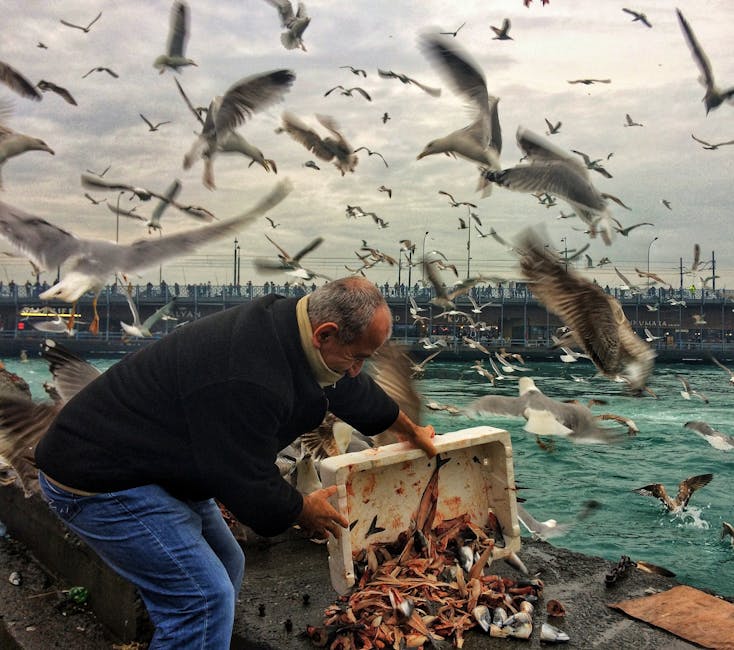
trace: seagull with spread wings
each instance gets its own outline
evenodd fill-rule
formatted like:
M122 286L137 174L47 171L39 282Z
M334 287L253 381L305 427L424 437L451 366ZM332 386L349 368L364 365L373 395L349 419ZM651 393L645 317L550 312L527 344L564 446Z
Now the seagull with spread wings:
M710 473L689 477L681 482L678 487L677 495L674 497L669 496L664 486L659 483L650 484L633 490L632 491L645 496L652 496L659 499L665 506L669 512L677 512L683 510L687 505L694 492L709 483L713 479L713 474Z
M281 42L286 49L292 49L299 48L306 52L306 48L302 40L303 34L310 23L311 19L306 13L306 9L303 2L299 2L295 13L292 5L289 0L265 0L272 6L278 10L281 25L286 31L281 34Z
M378 75L383 78L396 78L404 84L411 84L416 86L428 94L434 97L438 97L441 93L441 89L427 86L401 73L397 73L391 70L386 70L378 69ZM383 122L387 121L383 115Z
M716 449L724 451L734 451L734 436L723 433L712 428L709 424L704 421L688 421L683 426L695 432Z
M302 269L301 261L304 256L314 250L323 243L323 237L317 237L291 257L289 253L266 234L265 236L268 241L275 246L278 251L278 261L262 258L255 258L254 263L255 267L261 271L271 271L275 270L282 271L292 271Z
M291 70L279 69L246 77L234 83L223 95L214 98L208 108L202 131L184 157L183 168L190 169L198 158L204 159L203 185L209 189L215 189L213 169L213 160L220 147L231 133L254 114L282 100L284 95L288 92L295 79L295 75Z
M77 102L67 89L45 80L40 80L36 87L43 92L52 92L56 94L69 104L76 106Z
M68 27L74 28L80 30L85 33L89 33L91 27L102 17L102 12L99 12L98 15L85 26L80 25L72 23L61 18L59 22Z
M504 18L501 27L490 26L490 29L494 32L495 36L491 40L513 40L511 36L509 36L509 31L511 27L511 22L509 18Z
M333 135L323 138L292 113L285 111L282 116L282 125L276 129L276 133L285 132L320 159L328 162L333 160L334 164L343 176L348 172L354 172L359 160L352 147L341 133L337 122L330 116L317 114L316 119Z
M169 121L164 121L158 122L154 124L140 112L139 115L143 121L147 124L149 131L153 132L158 130L160 126L172 123Z
M360 95L368 101L372 101L370 96L363 88L359 87L355 87L347 88L341 85L336 86L331 88L324 93L325 97L331 94L335 90L340 90L340 94L347 96L352 97L354 91L358 92Z
M676 9L680 25L687 42L693 58L698 67L701 74L699 80L706 90L703 100L707 114L712 110L716 109L724 102L734 104L734 87L723 90L716 85L711 65L709 59L699 43L693 31L685 18L679 9Z
M154 239L144 239L125 245L98 239L82 239L42 218L24 212L4 203L0 203L0 234L40 270L55 269L66 263L70 265L62 279L38 296L43 300L58 299L75 304L84 293L91 290L95 294L93 305L95 316L89 330L95 334L98 330L99 317L96 308L97 299L108 278L116 272L130 274L159 264L168 259L191 252L203 244L229 236L276 206L290 193L290 182L282 181L251 209L239 215L212 225ZM69 318L71 329L74 318Z
M141 322L138 309L132 297L132 284L126 287L125 295L133 317L133 323L129 324L121 321L120 324L122 329L128 337L135 338L152 338L151 328L162 319L170 318L170 315L175 306L177 298L174 297L145 320Z
M606 244L611 245L614 232L613 225L617 222L608 209L607 198L623 205L617 197L601 192L590 182L587 168L573 157L553 145L545 139L526 129L519 127L517 131L517 143L531 162L499 171L488 171L484 173L485 179L511 190L521 192L546 192L564 199L585 224L590 227L590 235L594 238L598 232Z
M697 138L695 135L691 134L691 138L703 145L703 149L708 150L715 150L722 146L730 145L734 144L734 140L716 143L710 143L701 139Z
M481 169L495 170L500 168L499 157L502 147L501 130L497 109L499 98L489 95L485 77L479 66L468 53L459 48L453 41L435 34L423 35L422 46L425 53L438 69L455 92L471 104L473 120L470 124L445 136L430 141L418 155L417 159L436 154L458 156L479 164ZM480 189L485 190L484 196L488 187L480 174Z
M177 72L184 66L198 66L193 60L185 56L185 51L189 27L189 12L187 4L178 0L172 5L168 38L166 52L155 59L153 65L162 75L167 68Z
M619 302L600 287L568 268L560 256L548 248L540 235L532 229L526 229L517 239L516 248L521 254L520 262L523 275L530 284L530 291L571 330L573 338L603 375L614 379L620 376L634 391L642 391L653 369L655 353L633 330Z
M632 22L639 21L647 27L652 29L652 25L647 18L645 14L631 9L626 8L622 8L622 11L629 14L633 17Z

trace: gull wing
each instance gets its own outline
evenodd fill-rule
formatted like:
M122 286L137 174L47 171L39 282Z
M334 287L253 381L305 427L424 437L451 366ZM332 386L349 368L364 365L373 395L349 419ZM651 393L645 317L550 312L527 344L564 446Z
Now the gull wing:
M552 144L548 140L529 130L519 126L516 133L516 141L521 150L534 162L560 162L571 165L580 173L585 177L588 177L588 170L576 159L572 157L566 152Z
M15 92L22 96L35 101L41 101L42 95L27 78L11 66L1 61L0 62L0 80Z
M291 189L291 184L287 180L278 183L274 189L254 207L241 215L212 225L154 239L138 240L127 246L109 245L115 249L110 251L110 263L114 260L115 266L110 266L110 271L116 270L128 273L159 264L167 259L194 251L198 246L231 234L240 228L250 223L277 205L287 196ZM93 269L106 264L106 260L100 261L87 257L78 261L75 269L82 271Z
M38 492L38 472L34 458L34 448L58 413L59 406L48 402L36 403L29 399L4 395L0 399L0 456L10 464L17 474L24 491L27 496Z
M548 250L539 236L531 229L526 229L518 239L517 247L521 252L521 267L524 275L531 283L530 290L548 309L560 317L564 324L573 331L575 339L602 373L610 377L622 376L628 381L633 389L641 389L652 371L655 354L653 350L636 335L617 300L605 293L603 289L571 270L567 270L562 259Z
M527 399L523 396L518 397L491 395L479 398L470 403L465 409L465 413L469 415L495 414L500 415L505 415L517 417L524 417L524 413L527 407Z
M49 370L53 377L55 386L63 402L68 401L82 389L101 374L99 370L57 342L52 339L46 339L42 349L42 357L49 363Z
M128 284L125 288L125 295L127 302L132 314L133 320L133 327L141 329L141 324L138 310L132 297L132 285Z
M43 219L29 214L0 202L0 234L22 254L32 261L40 270L52 269L61 265L65 260L81 251L84 242L71 233L58 227Z
M175 2L172 7L169 33L168 37L167 52L170 57L183 57L188 33L189 18L187 5L183 2Z
M700 82L708 89L712 89L714 85L714 78L710 62L706 54L697 40L695 35L689 24L679 9L676 9L680 25L687 42L691 51L692 56L698 67L701 73Z
M690 477L680 483L677 496L677 500L682 507L686 506L692 495L695 491L708 484L713 479L713 474L709 473Z
M268 107L277 102L282 100L284 95L288 92L295 79L295 75L291 70L282 69L249 76L238 81L229 88L224 95L215 119L216 133L222 133L234 129L255 113Z
M421 402L420 396L416 390L411 375L412 363L402 347L388 342L381 347L372 357L371 373L377 384L381 386L384 391L397 402L402 411L416 424L420 424L421 418L420 410Z
M174 81L184 101L189 109L195 117L203 128L205 124L204 120L196 109L193 105L184 91L178 80L174 77Z
M326 146L322 138L313 129L308 126L297 117L291 113L286 111L282 114L283 128L291 137L302 145L320 159L326 161L330 161L334 156L333 151Z
M142 323L142 329L150 330L156 323L164 317L170 314L175 306L177 300L176 296L157 310Z
M271 6L275 7L278 11L282 27L288 27L295 17L291 3L289 0L266 0Z
M323 237L316 237L306 246L296 253L292 260L298 261L304 256L315 249L323 243Z
M425 34L422 43L424 51L437 66L452 89L476 106L479 111L487 113L489 100L485 77L478 63L465 51L450 40L438 34Z

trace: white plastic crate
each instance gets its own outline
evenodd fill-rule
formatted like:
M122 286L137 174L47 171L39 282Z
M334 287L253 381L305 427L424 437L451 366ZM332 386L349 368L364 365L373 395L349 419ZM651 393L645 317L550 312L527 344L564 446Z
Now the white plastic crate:
M337 485L338 489L332 503L350 523L352 529L343 531L338 540L330 536L328 544L330 574L333 588L342 595L356 583L352 555L372 543L395 541L402 531L408 530L425 488L436 466L436 459L428 459L422 451L412 448L406 443L398 443L359 452L330 457L321 461L320 472L323 486ZM499 519L506 546L494 548L494 558L502 558L520 549L520 530L518 525L511 442L508 432L488 426L481 426L436 436L435 444L441 458L448 461L439 469L438 500L434 524L467 513L475 524L485 526L490 511ZM376 516L376 525L384 531L366 535Z

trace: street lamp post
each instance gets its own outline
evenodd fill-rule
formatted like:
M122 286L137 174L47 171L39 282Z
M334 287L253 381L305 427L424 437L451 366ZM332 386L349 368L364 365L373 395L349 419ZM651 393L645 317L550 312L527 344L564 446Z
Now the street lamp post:
M233 284L236 284L237 277L237 273L238 249L239 248L236 236L233 243Z
M651 247L654 242L658 240L657 236L651 240L649 246L648 244L647 259L647 274L648 272L647 281L647 285L648 291L649 293L650 281L650 255Z
M423 239L422 254L421 262L422 266L422 270L421 281L422 286L425 286L425 253L426 239L429 235L429 231L425 231Z

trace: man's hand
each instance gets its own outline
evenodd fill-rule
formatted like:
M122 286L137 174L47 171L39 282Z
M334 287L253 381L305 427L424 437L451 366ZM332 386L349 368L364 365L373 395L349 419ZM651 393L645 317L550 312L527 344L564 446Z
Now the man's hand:
M435 437L435 429L432 425L425 426L415 426L415 437L409 439L413 446L422 450L426 453L429 458L436 456L437 451L433 442L433 438Z
M303 497L303 508L297 522L305 532L311 536L324 537L327 531L336 537L339 537L342 528L347 528L349 523L327 500L336 493L337 486L331 486L313 492Z

